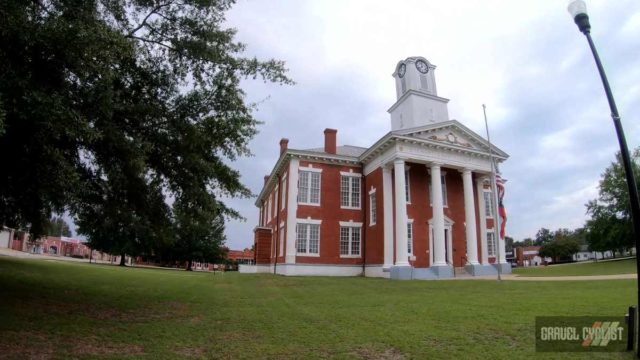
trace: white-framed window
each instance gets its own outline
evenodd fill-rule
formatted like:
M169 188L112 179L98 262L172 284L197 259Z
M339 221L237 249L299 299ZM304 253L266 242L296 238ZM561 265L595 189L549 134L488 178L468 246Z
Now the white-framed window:
M320 199L321 169L311 168L300 168L299 181L298 201L300 204L313 205L320 205Z
M275 257L276 251L276 236L277 236L276 232L272 229L271 236L272 237L271 242L272 246L271 247L271 256L272 258Z
M447 193L446 180L445 174L441 174L441 183L442 193L443 207L448 207ZM429 197L430 205L432 205L432 198L431 193L432 195L432 188L431 181L429 181Z
M407 249L409 256L413 256L413 221L411 218L407 223Z
M375 189L372 189L369 193L369 198L370 206L369 204L370 222L370 226L375 225L377 221L377 212L376 197L376 193Z
M487 235L486 233L487 239L487 252L488 256L496 256L496 248L495 235L493 231L493 229L487 229Z
M280 225L279 232L279 252L278 250L279 255L277 256L283 256L284 252L284 248L285 230L284 223L283 221Z
M287 187L287 176L285 175L282 180L281 201L281 210L284 210L286 201Z
M357 223L350 221L352 222L340 222L340 257L360 257L361 253L361 229L362 223Z
M484 198L485 214L487 218L493 218L493 196L492 191L488 190L484 190L483 193Z
M410 176L409 169L406 169L405 172L405 187L406 203L410 204L411 203L410 190Z
M321 222L320 220L302 219L298 219L298 223L296 225L296 243L297 255L304 256L319 256L319 252L320 226Z
M349 173L341 172L341 208L360 209L360 193L361 183L360 174L354 173Z
M276 186L274 192L273 204L274 208L274 213L273 211L274 217L275 217L278 212L278 208L279 190L279 186Z
M260 226L263 226L264 224L264 216L265 218L264 211L264 205L260 207Z
M271 195L269 195L267 203L267 215L265 223L266 225L271 219Z

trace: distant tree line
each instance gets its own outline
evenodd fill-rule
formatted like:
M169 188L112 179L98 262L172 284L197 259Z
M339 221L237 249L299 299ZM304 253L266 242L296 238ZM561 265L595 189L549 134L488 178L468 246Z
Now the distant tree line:
M616 160L609 165L602 174L598 189L599 193L598 198L590 201L586 204L588 219L583 227L572 230L563 228L552 231L543 227L538 231L534 239L528 238L518 241L507 238L506 247L514 248L520 246L541 246L540 252L541 256L553 258L554 262L568 260L580 250L580 246L587 245L590 251L603 252L611 251L612 255L626 253L635 246L627 186L624 171L619 153L616 153ZM640 174L640 168L638 164L640 157L640 147L632 153L632 166L637 179Z

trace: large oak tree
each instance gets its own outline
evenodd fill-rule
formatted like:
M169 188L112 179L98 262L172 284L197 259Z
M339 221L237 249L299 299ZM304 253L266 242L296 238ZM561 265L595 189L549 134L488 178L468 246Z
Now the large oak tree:
M215 223L220 216L239 217L238 213L220 201L221 196L250 196L249 190L239 182L239 173L227 165L237 157L249 154L248 142L256 132L257 121L252 114L253 105L247 103L239 82L246 77L282 84L290 84L283 62L274 60L263 61L243 56L244 45L234 40L235 30L224 27L225 13L234 2L227 0L5 0L0 3L0 165L0 223L13 227L29 227L34 236L41 235L52 212L70 212L93 244L115 253L135 253L171 238L188 238L174 232L194 226L175 226L176 221L187 225L186 219L193 218L196 224ZM193 200L208 198L205 208ZM174 201L180 205L179 216L172 206Z

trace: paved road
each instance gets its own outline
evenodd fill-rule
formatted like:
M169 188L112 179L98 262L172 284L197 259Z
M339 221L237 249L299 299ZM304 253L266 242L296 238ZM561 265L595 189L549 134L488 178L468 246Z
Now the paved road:
M89 263L89 259L85 259L69 257L57 255L41 254L35 254L4 248L0 248L0 256L7 256L26 259L35 259L50 260L63 261L80 262ZM112 262L93 259L91 261L104 264L109 264Z

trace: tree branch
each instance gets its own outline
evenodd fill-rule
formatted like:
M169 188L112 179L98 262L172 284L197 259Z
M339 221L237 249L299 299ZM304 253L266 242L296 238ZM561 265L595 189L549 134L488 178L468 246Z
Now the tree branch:
M147 21L151 15L155 14L159 14L158 11L162 8L170 5L173 4L173 0L169 2L165 3L159 5L152 9L150 13L145 16L141 23L127 34L126 37L133 37L134 34L139 30L146 25L147 25Z
M156 44L164 47L168 49L174 51L178 51L175 48L160 41L152 40L153 39L148 39L141 37L133 35L129 35L131 36L126 36L133 39L139 40L143 42Z

